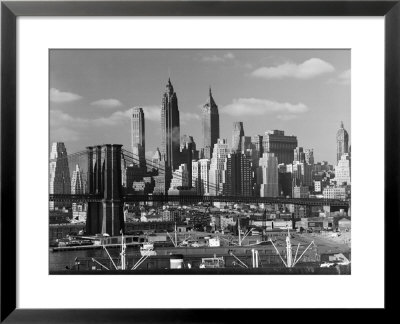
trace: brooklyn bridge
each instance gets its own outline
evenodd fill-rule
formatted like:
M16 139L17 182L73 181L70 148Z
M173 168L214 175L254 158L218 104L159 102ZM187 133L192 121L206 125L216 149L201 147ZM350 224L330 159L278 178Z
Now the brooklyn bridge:
M252 196L213 195L187 194L178 195L158 194L133 194L126 191L122 184L122 166L127 163L139 164L139 158L127 150L122 149L122 145L116 144L105 144L87 147L86 150L70 154L65 157L70 163L77 160L86 162L87 167L86 171L87 181L86 193L80 194L50 193L49 202L87 203L86 234L91 235L99 233L107 233L112 236L119 235L124 228L123 208L125 203L160 203L195 204L202 203L210 206L216 202L253 204L271 204L328 207L334 210L343 209L347 211L350 205L349 201L333 199L313 198L258 197ZM146 159L147 169L155 174L165 174L166 169L154 164L152 160Z

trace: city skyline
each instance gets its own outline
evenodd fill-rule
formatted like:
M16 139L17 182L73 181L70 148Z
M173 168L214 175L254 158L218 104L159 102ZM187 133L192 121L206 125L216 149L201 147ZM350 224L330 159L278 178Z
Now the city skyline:
M129 51L115 50L86 51L82 50L52 50L50 57L50 142L63 141L70 153L83 150L86 146L105 143L119 143L130 149L130 112L132 107L143 107L146 128L146 157L151 159L157 147L162 149L160 127L162 90L168 79L158 67L160 63L172 71L171 81L177 96L180 115L180 134L192 135L198 149L202 148L203 138L201 123L201 111L208 99L207 93L211 86L214 99L218 104L220 119L221 138L228 139L229 146L234 122L243 121L244 136L264 135L266 131L276 129L284 130L286 135L297 136L299 146L314 150L314 160L335 163L336 148L335 137L340 121L344 122L346 130L350 133L350 52L334 50L287 50L283 51L271 50L162 50L133 50ZM144 61L144 53L148 56L144 68L150 72L129 75L129 57L136 71L140 72L139 63ZM326 101L322 108L314 107L317 101ZM155 59L164 53L164 61ZM70 66L71 60L79 60ZM229 78L232 73L238 78ZM182 82L189 77L191 82ZM296 87L304 90L293 91ZM246 66L240 64L247 60ZM131 91L125 90L133 85ZM315 86L321 90L315 92ZM136 100L128 99L132 95ZM273 89L275 96L270 95ZM153 71L157 66L157 74Z

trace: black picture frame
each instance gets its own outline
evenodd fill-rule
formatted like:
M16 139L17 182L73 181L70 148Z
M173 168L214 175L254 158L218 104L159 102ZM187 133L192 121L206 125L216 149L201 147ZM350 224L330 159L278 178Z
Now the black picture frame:
M400 182L399 169L400 148L399 144L400 70L400 1L327 1L165 1L120 1L116 2L106 1L99 2L37 1L5 1L1 3L1 243L1 322L12 323L69 323L148 322L152 320L158 322L176 322L189 323L205 321L224 322L239 315L240 310L221 310L212 314L198 310L164 310L103 309L99 310L79 309L16 309L16 278L16 210L17 206L16 167L17 162L16 149L17 137L16 110L16 48L17 40L16 19L20 16L385 16L385 214L385 309L389 310L396 306L395 298L391 298L390 292L394 290L398 281L394 272L396 268L389 263L390 256L396 255L396 248L391 242L399 232L399 186ZM262 318L258 311L253 310L255 318Z

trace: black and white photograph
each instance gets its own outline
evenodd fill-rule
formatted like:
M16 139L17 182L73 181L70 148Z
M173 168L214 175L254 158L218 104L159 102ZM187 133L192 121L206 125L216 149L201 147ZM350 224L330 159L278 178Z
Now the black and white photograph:
M272 274L351 275L351 49L49 49L49 274L243 274Z

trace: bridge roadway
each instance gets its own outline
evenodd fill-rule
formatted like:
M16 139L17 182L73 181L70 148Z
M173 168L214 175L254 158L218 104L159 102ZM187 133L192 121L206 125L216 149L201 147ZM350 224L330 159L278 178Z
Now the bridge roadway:
M120 200L124 202L178 202L184 204L190 204L202 202L203 203L225 202L236 203L247 203L288 204L314 206L331 206L347 208L349 207L349 202L335 199L313 198L294 198L272 197L233 196L215 196L193 195L170 195L166 196L162 195L124 195ZM49 194L49 201L90 202L99 202L103 200L102 195L86 194L73 195L63 194Z

